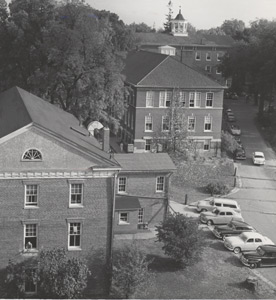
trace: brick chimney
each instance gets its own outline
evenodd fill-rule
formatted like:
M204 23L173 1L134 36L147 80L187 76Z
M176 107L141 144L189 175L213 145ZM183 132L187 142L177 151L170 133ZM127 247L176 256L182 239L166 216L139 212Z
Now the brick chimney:
M106 152L109 152L110 148L110 129L107 127L103 127L102 132L102 150Z

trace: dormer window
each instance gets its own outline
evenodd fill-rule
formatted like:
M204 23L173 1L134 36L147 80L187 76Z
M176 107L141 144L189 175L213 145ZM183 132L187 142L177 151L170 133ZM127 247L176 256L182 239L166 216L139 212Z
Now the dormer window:
M41 161L42 159L42 157L41 152L35 149L30 149L28 150L24 153L24 154L22 158L22 160L27 161Z

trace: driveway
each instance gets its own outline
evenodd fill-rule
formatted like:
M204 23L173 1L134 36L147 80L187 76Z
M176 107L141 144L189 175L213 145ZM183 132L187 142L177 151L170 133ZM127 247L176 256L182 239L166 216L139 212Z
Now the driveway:
M251 224L261 233L267 236L276 244L276 159L276 155L269 145L262 137L255 124L255 119L257 112L257 108L251 104L246 104L244 100L226 100L225 104L230 107L236 116L237 122L240 126L242 131L241 139L247 154L247 160L236 163L238 180L240 185L239 191L231 195L231 198L236 199L239 203L242 209L242 213L245 221ZM251 155L253 151L260 151L264 152L266 159L266 166L254 166L252 162ZM276 268L261 268L256 271L276 285Z

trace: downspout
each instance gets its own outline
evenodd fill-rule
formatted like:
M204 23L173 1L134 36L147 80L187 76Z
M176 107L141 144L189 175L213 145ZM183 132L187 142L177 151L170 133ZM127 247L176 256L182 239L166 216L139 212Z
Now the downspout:
M115 210L116 190L116 186L117 178L119 171L116 171L114 174L113 187L113 194L112 205L111 210L112 210L110 234L110 243L109 256L108 267L109 273L108 292L108 296L110 293L112 281L112 276L113 258L113 248L114 232L114 228Z
M169 209L169 190L170 182L170 178L173 173L174 172L170 172L167 178L167 185L165 198L166 204L165 202L164 216L164 220L166 219Z

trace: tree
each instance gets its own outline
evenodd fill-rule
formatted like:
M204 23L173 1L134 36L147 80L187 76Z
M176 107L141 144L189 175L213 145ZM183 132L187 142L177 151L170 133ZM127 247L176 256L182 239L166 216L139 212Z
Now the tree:
M8 297L23 297L26 283L27 281L32 284L37 285L38 296L42 298L66 298L70 299L75 298L81 298L86 287L87 283L87 278L90 273L84 261L77 258L68 258L65 249L61 248L62 249L43 250L40 252L37 258L24 261L20 263L15 263L10 261L6 269L6 289Z
M172 4L171 0L170 0L167 6L168 8L168 14L166 16L166 22L162 25L164 25L164 32L167 33L171 32L171 23L170 23L172 19L172 15L173 13L172 8L173 4Z
M201 233L198 229L198 222L191 218L185 216L182 214L178 213L174 215L170 214L160 225L156 226L157 236L157 241L163 243L162 249L164 250L165 254L169 256L179 263L183 266L192 263L201 254L203 245Z
M242 20L232 19L230 20L225 20L223 24L221 25L221 29L223 30L226 35L230 35L233 39L237 40L241 40L243 36L243 33L245 29L245 24Z
M0 27L0 38L5 41L0 48L0 90L4 90L17 85L37 95L71 113L85 123L97 120L115 129L119 127L119 120L124 109L124 77L120 74L123 68L122 57L122 50L130 49L133 42L130 31L126 29L124 23L119 20L117 15L103 11L99 12L79 1L58 4L53 0L13 0L10 5L10 17Z
M162 122L162 127L160 131L156 132L156 136L153 138L157 148L159 146L156 144L161 144L163 149L167 152L173 154L178 154L185 155L187 151L189 152L193 150L194 146L193 141L189 137L188 119L183 108L184 98L185 96L183 92L176 88L167 96L170 97L170 105L167 110Z
M127 299L135 294L136 291L140 291L147 288L150 284L152 277L149 271L149 266L150 262L147 258L145 253L139 249L138 245L135 241L130 245L125 247L119 250L114 253L113 263L112 284L113 288L116 292L120 296Z
M157 31L146 24L142 22L137 24L133 22L134 23L129 24L128 27L128 28L132 30L130 31L137 32L144 32L146 33L153 32Z
M232 155L233 155L234 151L238 149L239 145L235 138L228 132L222 131L221 138L221 148L222 152L229 153Z

